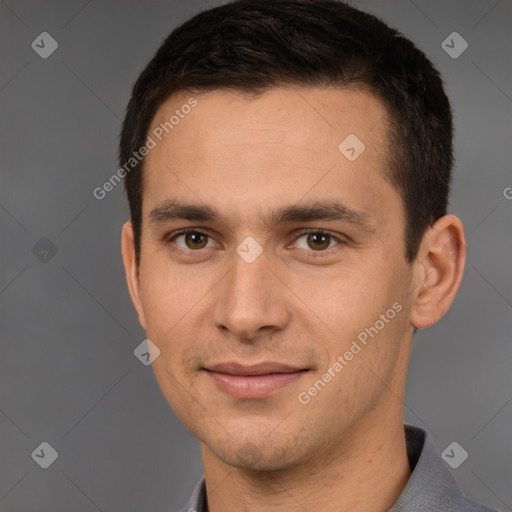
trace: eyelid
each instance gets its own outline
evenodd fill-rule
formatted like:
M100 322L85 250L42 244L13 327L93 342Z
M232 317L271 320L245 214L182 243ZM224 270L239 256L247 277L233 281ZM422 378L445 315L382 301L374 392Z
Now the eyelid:
M169 244L173 243L177 237L191 233L203 235L206 235L208 238L213 240L214 238L208 231L203 228L185 228L183 229L172 233L164 237L164 243ZM190 253L194 252L197 253L201 252L201 250L195 250L185 249L178 246L178 250Z
M311 254L312 257L321 257L330 255L337 247L346 243L341 237L327 230L316 228L305 228L295 233L295 237L293 244L302 236L314 233L314 234L318 234L318 233L329 236L337 242L336 246L320 251L309 250L303 249L299 249L300 251L304 251ZM215 238L209 233L209 230L202 228L185 228L183 229L165 236L164 239L165 243L170 244L178 237L190 233L205 235L211 239ZM188 249L184 249L178 246L178 250L179 250L189 253L198 253L202 252L202 249L194 250Z
M296 233L296 237L293 243L295 244L296 240L304 235L321 233L319 234L327 235L336 241L336 245L327 249L320 251L301 249L299 250L309 253L310 257L326 257L330 255L335 251L338 246L344 245L347 242L339 236L327 230L319 228L305 228Z

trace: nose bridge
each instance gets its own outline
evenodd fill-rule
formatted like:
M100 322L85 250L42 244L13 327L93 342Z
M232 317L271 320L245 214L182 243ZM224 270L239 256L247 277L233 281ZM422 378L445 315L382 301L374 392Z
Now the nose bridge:
M279 285L268 267L272 263L264 250L254 259L243 256L255 248L249 247L249 251L243 252L247 247L242 243L232 257L231 270L226 276L218 290L214 310L214 322L217 327L224 327L238 336L249 339L253 337L261 327L275 327L282 328L287 319L285 300Z

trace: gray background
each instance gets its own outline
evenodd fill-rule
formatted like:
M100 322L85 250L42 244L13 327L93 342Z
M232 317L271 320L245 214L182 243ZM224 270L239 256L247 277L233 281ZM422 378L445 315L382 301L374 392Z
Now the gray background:
M120 124L133 82L169 31L187 18L219 1L12 1L0 3L0 56L1 148L0 227L2 235L0 274L1 338L0 407L0 510L4 512L174 511L184 504L202 471L197 442L180 423L163 398L151 370L134 357L133 350L145 338L128 298L120 253L120 227L129 215L121 184L99 202L91 193L118 169L116 158ZM452 309L435 327L418 332L414 340L405 403L405 421L428 429L440 453L454 440L468 451L470 457L453 473L469 495L505 510L512 510L511 403L511 218L512 202L503 193L512 183L510 169L512 140L511 33L511 1L400 1L351 2L379 16L405 33L426 52L443 73L456 115L457 164L450 211L460 216L466 227L469 255L463 284ZM43 440L51 444L60 456L48 469L39 468L30 455ZM48 59L42 59L30 46L42 31L50 32L60 46ZM457 59L450 58L440 43L455 30L469 42L469 48ZM45 236L58 248L42 262L38 241Z

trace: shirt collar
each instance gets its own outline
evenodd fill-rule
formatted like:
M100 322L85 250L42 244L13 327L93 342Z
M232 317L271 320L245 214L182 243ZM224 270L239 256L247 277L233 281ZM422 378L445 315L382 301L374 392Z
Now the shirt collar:
M464 507L466 499L454 478L439 456L431 439L423 429L410 425L404 425L407 452L412 471L409 479L404 489L393 506L388 512L433 512L458 510L466 510Z

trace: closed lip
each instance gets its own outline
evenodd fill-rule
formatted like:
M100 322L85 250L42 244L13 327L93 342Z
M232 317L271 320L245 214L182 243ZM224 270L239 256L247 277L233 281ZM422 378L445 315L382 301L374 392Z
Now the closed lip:
M246 376L256 376L283 373L291 373L308 370L305 368L297 367L275 362L267 362L251 365L245 365L234 362L224 362L204 368L208 371L223 373L231 375Z

